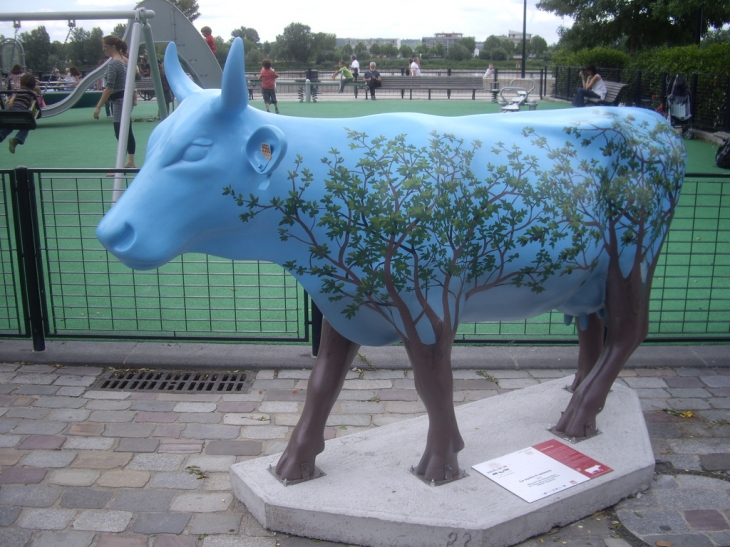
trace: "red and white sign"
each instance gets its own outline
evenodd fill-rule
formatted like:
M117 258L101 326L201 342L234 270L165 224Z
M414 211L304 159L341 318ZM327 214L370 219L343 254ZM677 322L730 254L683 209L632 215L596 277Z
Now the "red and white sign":
M530 503L607 473L612 472L611 468L595 460L557 440L550 440L516 452L471 467L503 487Z

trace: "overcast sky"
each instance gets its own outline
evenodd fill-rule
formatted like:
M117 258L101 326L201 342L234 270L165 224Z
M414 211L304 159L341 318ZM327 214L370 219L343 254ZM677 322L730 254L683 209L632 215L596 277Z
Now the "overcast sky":
M287 25L293 22L303 23L311 27L312 32L334 33L340 38L368 38L372 37L416 39L442 32L457 32L481 42L490 35L507 34L508 30L522 31L523 0L452 0L431 4L425 2L416 8L410 1L376 0L355 3L327 0L275 0L269 4L265 2L243 2L239 0L198 0L200 16L194 23L195 27L210 26L214 35L228 40L231 30L244 26L256 29L262 41L274 41ZM98 11L134 9L136 2L128 0L0 0L0 13L58 11ZM560 25L571 26L572 20L559 18L535 8L536 0L527 0L527 33L542 36L550 45L558 41L557 30ZM68 30L66 21L22 22L21 32L27 32L40 25L44 25L53 40L64 41ZM78 21L77 25L89 30L98 26L107 35L120 21ZM0 34L12 37L15 31L11 22L0 22Z

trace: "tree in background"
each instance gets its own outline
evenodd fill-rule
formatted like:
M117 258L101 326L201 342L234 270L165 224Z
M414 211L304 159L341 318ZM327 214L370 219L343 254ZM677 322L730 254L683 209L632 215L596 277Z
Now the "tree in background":
M354 53L360 60L364 60L364 58L369 58L369 52L367 46L362 42L358 42L354 48Z
M191 23L200 17L199 6L197 0L167 0L172 4L180 10Z
M702 0L635 0L628 2L621 0L603 0L599 3L592 0L541 0L537 5L538 9L563 17L568 16L576 21L571 28L560 27L560 45L573 50L601 46L625 48L632 55L646 47L687 45L698 41L697 36L705 36L710 28L720 28L730 21L730 1L709 2Z
M126 31L127 25L122 23L120 23L115 26L111 34L121 38L123 37Z
M459 45L463 47L470 53L470 57L473 56L473 52L475 51L476 47L476 41L474 37L464 37L459 41Z
M413 56L413 50L410 46L406 45L402 45L400 48L399 52L401 57L404 58L409 58Z
M445 53L445 46L441 43L437 43L432 47L428 50L428 54L433 57L443 57Z
M546 40L538 35L534 35L531 39L528 45L528 49L529 53L534 54L536 58L541 58L547 50L548 46Z
M231 31L231 43L233 38L238 37L242 38L244 41L244 45L246 45L246 40L254 44L258 44L260 42L260 38L258 32L253 28L248 28L242 26L238 28Z
M465 47L459 43L457 43L448 48L446 55L446 59L457 61L467 60L473 57L473 50L469 50Z
M284 30L282 35L277 35L275 52L284 60L305 63L309 60L312 52L313 38L310 26L299 23L290 23Z
M369 50L370 54L376 57L381 55L381 45L377 43L373 43L370 47Z
M390 44L381 45L381 55L388 58L394 58L398 56L399 51L394 45L389 43Z
M29 70L38 71L50 71L53 62L52 55L52 50L50 36L46 30L45 26L40 26L28 32L23 32L19 34L19 39L22 43L25 54L26 64Z

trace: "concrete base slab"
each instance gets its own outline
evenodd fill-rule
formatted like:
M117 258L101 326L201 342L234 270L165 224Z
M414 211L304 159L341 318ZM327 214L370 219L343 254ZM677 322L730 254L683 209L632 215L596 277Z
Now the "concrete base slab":
M425 444L428 420L425 416L327 441L325 450L316 460L327 476L285 488L267 470L269 464L276 466L278 454L232 465L231 474L234 493L265 528L300 536L374 547L442 547L446 545L477 547L504 547L582 518L649 487L655 462L637 395L629 387L615 385L597 422L601 434L573 447L614 469L611 473L530 504L469 468L473 465L554 438L547 428L556 422L572 395L562 388L572 380L568 377L457 407L457 418L466 447L458 456L469 477L437 487L428 486L410 474L408 468L418 463Z

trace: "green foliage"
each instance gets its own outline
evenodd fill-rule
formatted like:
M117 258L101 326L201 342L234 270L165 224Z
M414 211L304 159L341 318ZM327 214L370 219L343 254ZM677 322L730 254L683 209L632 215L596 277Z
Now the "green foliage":
M239 37L250 42L257 45L260 41L259 33L253 28L248 28L242 26L238 28L231 31L231 38Z
M718 74L730 74L730 67L727 61L730 57L730 42L723 42L705 46L689 46L673 48L658 48L635 56L631 61L630 68L648 70L659 72L683 73Z
M446 54L446 58L450 60L460 61L469 59L473 57L473 50L470 51L460 44L453 44L448 50Z
M127 25L123 23L119 23L113 29L111 34L116 36L122 39L126 31Z
M38 71L49 71L52 67L51 44L50 37L44 26L39 26L29 32L21 32L18 37L22 43L25 54L26 65L29 70Z
M276 44L276 49L277 53L283 60L300 62L305 63L309 60L312 52L313 40L310 26L299 23L292 23L284 29L283 35L277 35Z
M498 47L501 47L501 41L498 37L494 35L490 35L483 43L483 49L488 50L492 50Z
M561 66L584 66L590 63L602 68L624 68L629 65L630 57L626 53L605 47L595 47L597 48L584 49L574 52L563 49L558 49L553 52L552 57L553 64Z
M464 37L459 41L459 45L463 47L472 55L476 47L476 41L474 37Z

